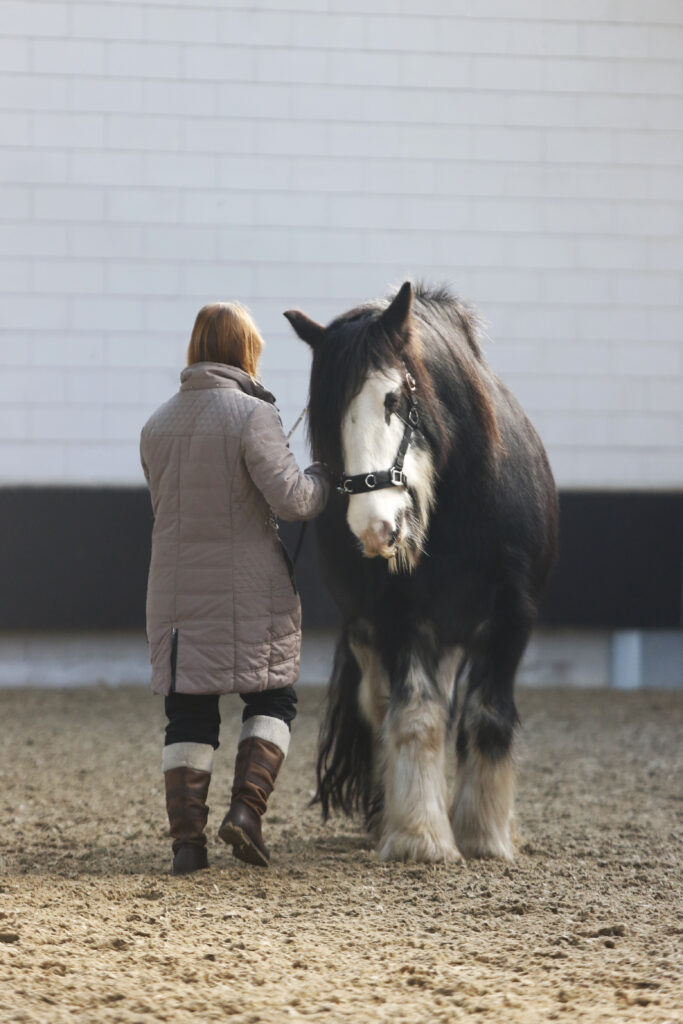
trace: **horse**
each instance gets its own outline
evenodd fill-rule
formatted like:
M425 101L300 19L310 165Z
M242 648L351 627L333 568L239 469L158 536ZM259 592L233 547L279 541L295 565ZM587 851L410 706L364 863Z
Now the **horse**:
M536 619L538 604L556 555L557 494L544 446L516 399L488 366L483 355L479 316L445 288L406 281L395 294L357 306L323 326L296 309L284 313L297 335L312 348L308 432L314 457L326 464L339 484L315 526L321 574L341 613L342 628L336 648L318 750L316 797L326 821L331 810L363 813L369 829L376 834L380 859L437 862L473 857L513 858L514 775L512 749L518 719L513 690L516 671ZM449 806L447 777L450 762L456 762L454 791Z

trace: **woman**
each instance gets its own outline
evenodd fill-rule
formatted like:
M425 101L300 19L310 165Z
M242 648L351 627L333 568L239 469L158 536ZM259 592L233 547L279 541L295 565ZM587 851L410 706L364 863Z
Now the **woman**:
M272 395L255 379L263 342L247 310L234 303L215 303L200 310L193 329L179 392L152 414L141 434L141 457L155 515L147 599L147 626L154 692L164 694L168 721L163 756L167 808L173 840L173 874L185 874L208 866L204 830L208 812L206 804L214 752L219 744L219 694L239 692L245 702L230 806L218 833L239 859L267 867L270 857L261 835L261 817L288 749L300 658L300 605L291 564L278 535L277 518L306 521L321 512L330 491L326 471L317 463L302 473L289 449Z

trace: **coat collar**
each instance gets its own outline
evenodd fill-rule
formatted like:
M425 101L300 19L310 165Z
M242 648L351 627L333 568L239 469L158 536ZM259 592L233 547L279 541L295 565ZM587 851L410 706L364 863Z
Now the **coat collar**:
M181 391L229 387L239 389L247 394L272 404L275 404L275 397L257 381L252 378L241 368L228 364L209 362L199 362L185 368L181 373Z

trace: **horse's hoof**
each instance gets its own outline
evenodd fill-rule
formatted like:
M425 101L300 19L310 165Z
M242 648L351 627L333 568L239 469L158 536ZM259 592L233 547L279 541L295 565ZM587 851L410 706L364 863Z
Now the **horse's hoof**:
M455 813L453 821L453 829L460 851L465 858L496 858L508 861L514 860L514 847L511 835L510 821L506 823L501 827L483 827L481 822L461 821Z
M431 835L422 835L418 836L397 832L393 832L383 839L379 852L379 860L384 861L416 861L426 863L452 863L461 859L461 854L454 842L443 837L435 837Z

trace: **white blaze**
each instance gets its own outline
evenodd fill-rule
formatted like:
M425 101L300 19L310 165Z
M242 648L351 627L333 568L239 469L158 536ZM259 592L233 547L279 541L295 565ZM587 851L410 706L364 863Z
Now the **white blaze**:
M404 421L392 413L387 424L385 404L386 395L391 392L403 392L405 384L402 374L395 368L370 373L360 392L351 402L344 417L341 431L345 473L352 476L387 470L393 467L405 428ZM360 539L367 538L382 523L386 523L392 533L403 525L403 513L412 505L406 487L387 487L380 490L349 496L347 522L352 532ZM409 483L420 495L424 510L430 510L433 498L433 469L430 457L411 443L406 454L403 468ZM396 549L388 547L378 553L388 558L395 554ZM401 401L402 416L406 415L405 401ZM402 533L397 540L399 545L407 538Z

